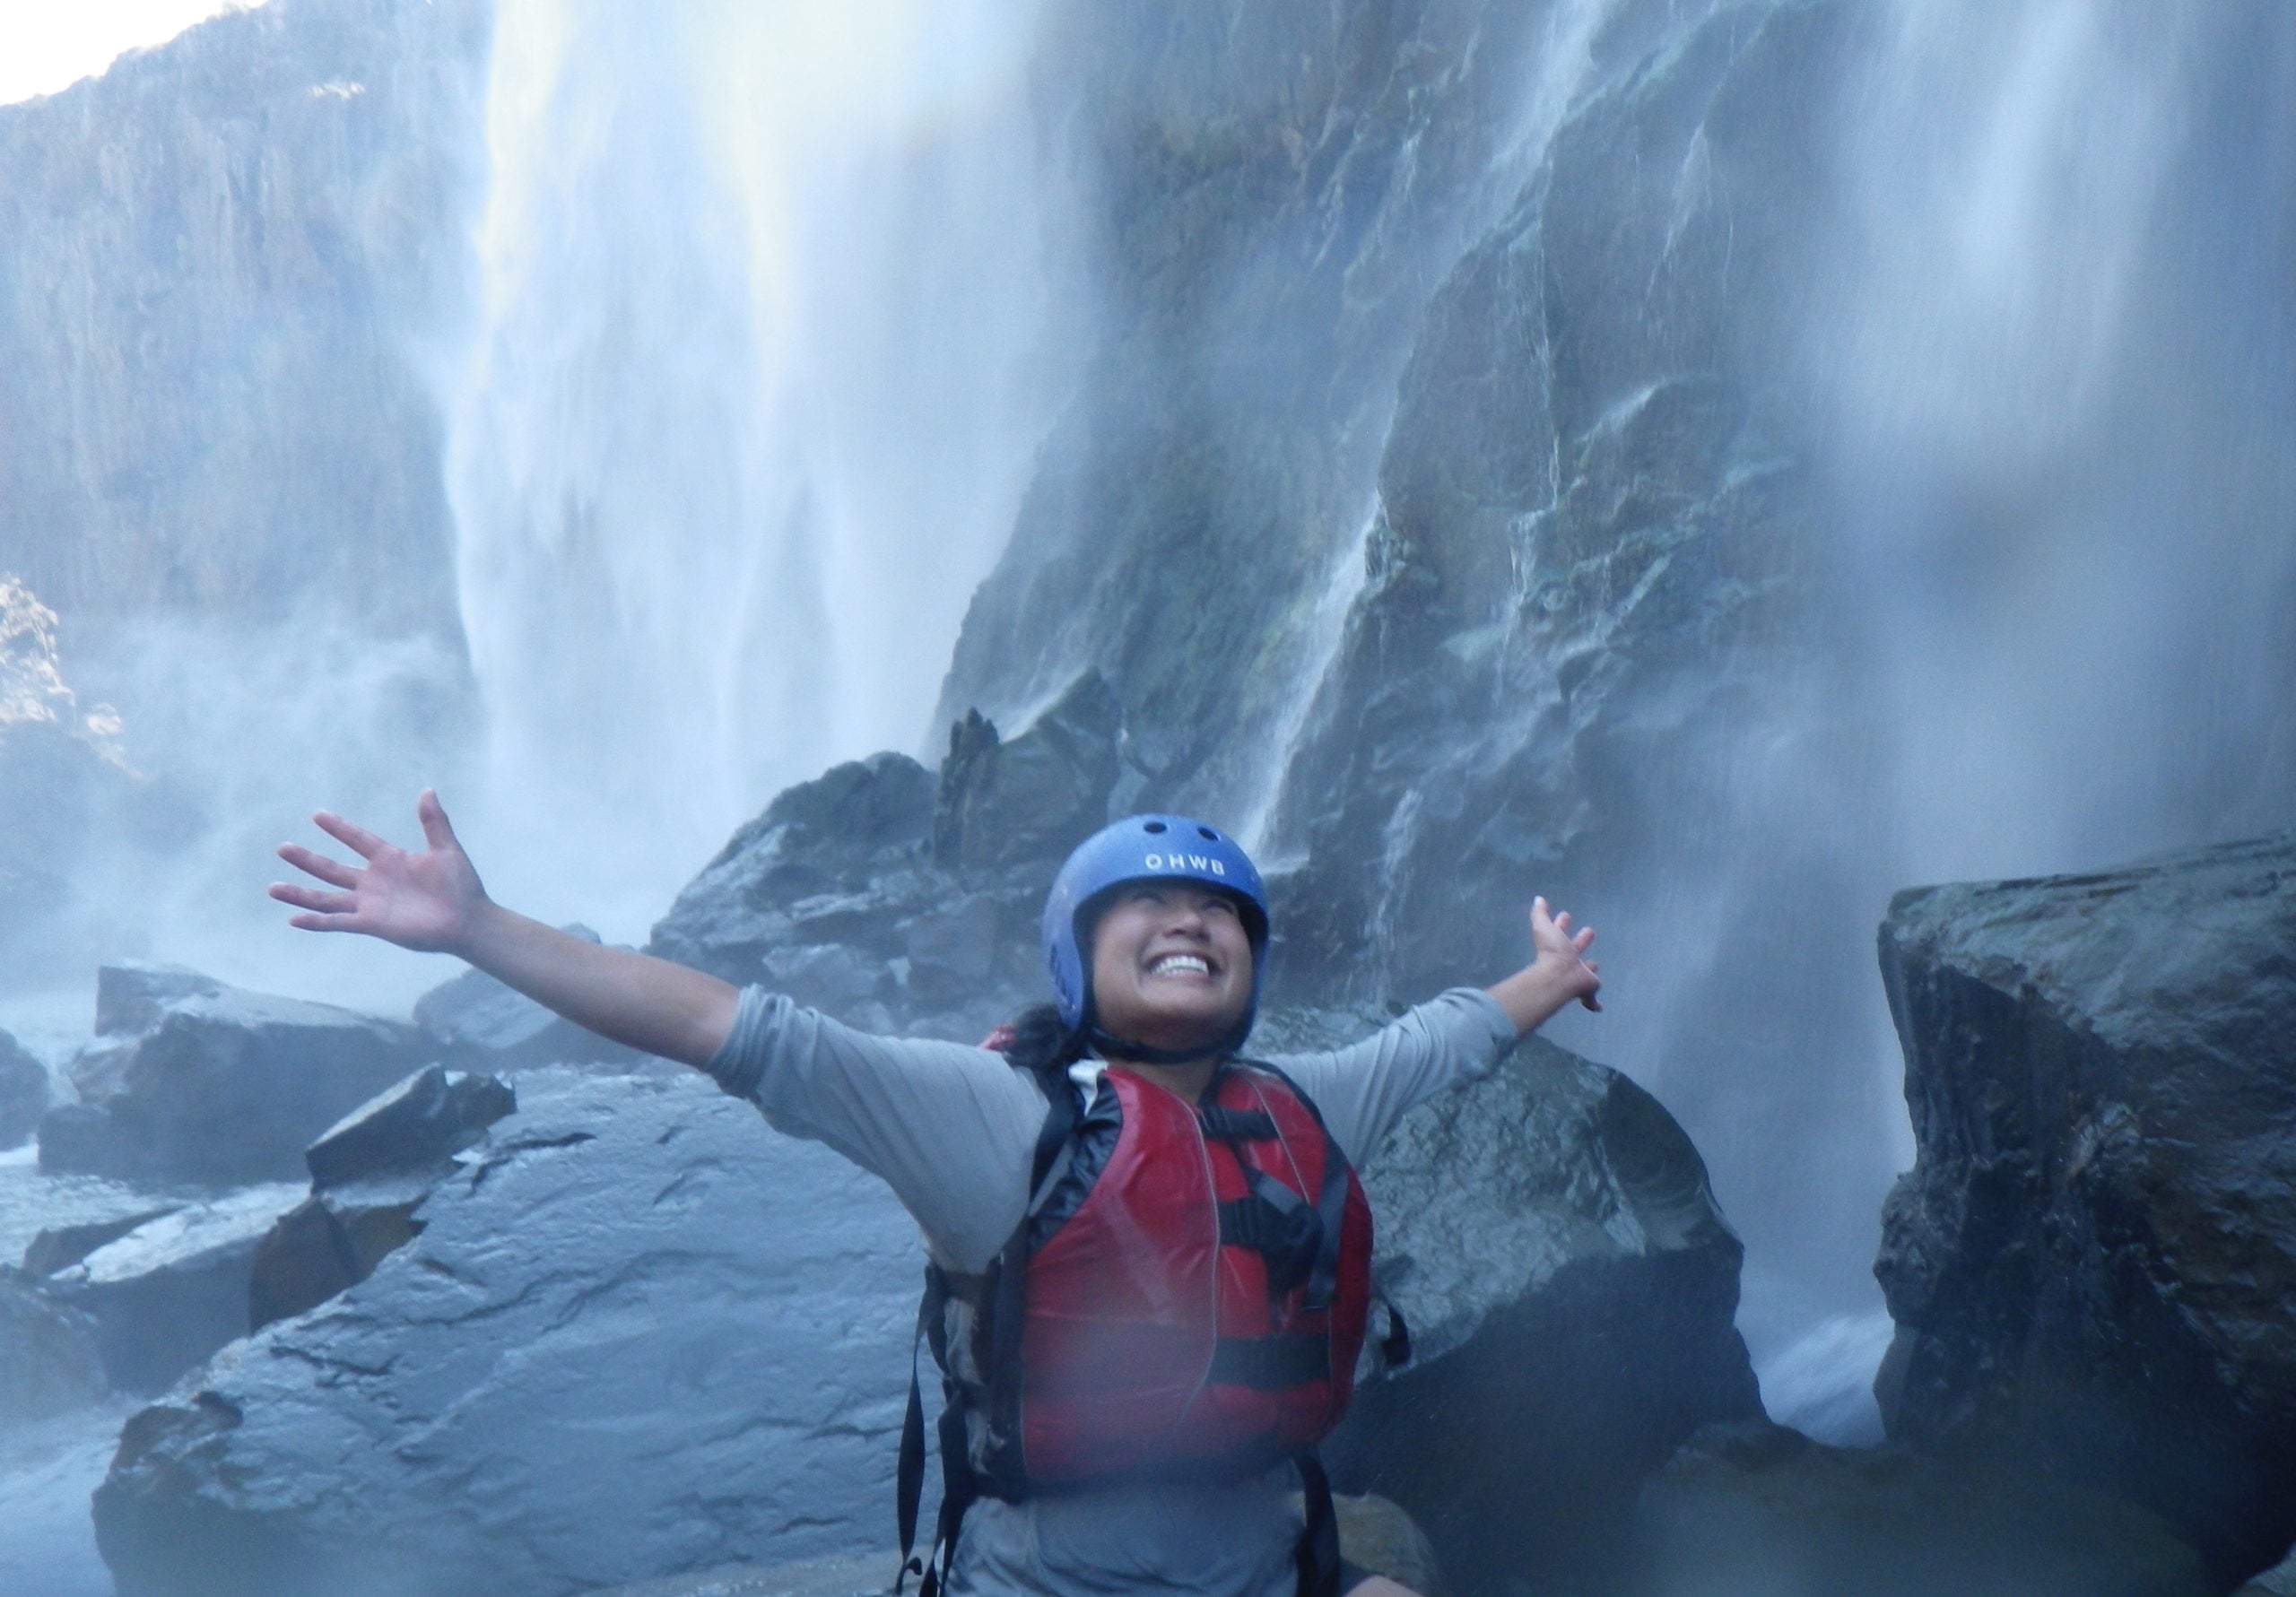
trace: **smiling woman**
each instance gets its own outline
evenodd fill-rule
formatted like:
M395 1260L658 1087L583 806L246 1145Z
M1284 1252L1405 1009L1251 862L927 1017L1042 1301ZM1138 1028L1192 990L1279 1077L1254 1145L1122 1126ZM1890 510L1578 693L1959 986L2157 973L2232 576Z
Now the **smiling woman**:
M1201 1590L1255 1597L1383 1597L1403 1588L1344 1562L1315 1447L1345 1412L1368 1322L1372 1217L1353 1168L1418 1102L1486 1075L1521 1035L1573 1000L1595 1009L1599 976L1583 956L1593 936L1533 900L1533 962L1488 990L1452 989L1347 1049L1261 1061L1243 1057L1265 971L1270 905L1253 862L1224 832L1186 816L1137 815L1103 829L1072 853L1048 895L1041 935L1055 1001L1023 1014L988 1047L863 1034L788 1000L652 958L582 942L493 904L432 793L417 802L428 847L414 855L332 814L317 824L365 861L351 866L291 844L281 855L325 886L274 885L303 929L360 932L412 948L453 952L576 1021L625 1043L699 1066L786 1133L823 1141L890 1184L926 1233L928 1289L920 1316L946 1380L942 1517L925 1554L920 1597ZM913 1395L900 1473L904 1560L913 1541L923 1463L922 1409Z
M0 25L0 106L57 92L82 79L103 73L123 52L162 44L196 23L224 12L254 9L262 0L108 0L100 4L12 7Z

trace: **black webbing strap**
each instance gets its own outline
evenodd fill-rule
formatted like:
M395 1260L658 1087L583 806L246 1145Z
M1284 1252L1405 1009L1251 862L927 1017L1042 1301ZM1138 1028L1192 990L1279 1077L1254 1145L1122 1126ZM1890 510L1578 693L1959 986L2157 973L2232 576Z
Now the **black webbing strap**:
M1300 1195L1264 1171L1247 1166L1244 1172L1251 1190L1246 1197L1218 1204L1219 1236L1223 1245L1242 1246L1260 1254L1265 1261L1270 1294L1280 1298L1310 1277L1323 1251L1324 1227L1319 1214Z
M1341 1565L1336 1518L1328 1480L1313 1453L1303 1453L1296 1460L1302 1487L1305 1520L1296 1550L1300 1597L1339 1597Z
M899 1448L896 1487L896 1511L900 1565L892 1591L898 1597L909 1575L924 1573L922 1567L912 1563L925 1463L925 1443L922 1395L918 1366L918 1343L936 1335L946 1301L946 1277L937 1267L928 1263L911 1350L911 1377Z
M1322 1224L1322 1233L1302 1306L1310 1310L1329 1306L1335 1287L1351 1169L1344 1151L1331 1135L1311 1098L1282 1072L1259 1061L1245 1062L1283 1081L1312 1115L1324 1136L1325 1152L1320 1186L1315 1207Z
M1260 1141L1278 1140L1279 1133L1272 1115L1262 1110L1239 1110L1214 1105L1197 1107L1196 1115L1204 1137L1208 1141Z
M925 1463L923 1403L914 1342L910 1386L897 1469L896 1515L901 1563L892 1592L899 1597L909 1575L919 1575L918 1597L936 1597L944 1584L963 1515L985 1485L973 1467L968 1411L970 1400L952 1376L947 1337L947 1303L952 1295L965 1298L987 1323L986 1415L994 1435L1016 1436L1019 1420L1021 1333L1024 1324L1029 1219L1043 1196L1045 1185L1079 1118L1078 1092L1064 1074L1048 1082L1048 1110L1032 1156L1027 1207L987 1277L957 1277L929 1264L917 1331L944 1373L944 1405L935 1430L943 1463L944 1487L934 1540L921 1562L914 1555ZM991 1461L1003 1467L989 1485L1001 1495L1016 1497L1026 1489L1017 1457Z
M1410 1363L1413 1354L1410 1332L1402 1312L1393 1300L1383 1294L1378 1299L1386 1308L1388 1318L1388 1330L1379 1345L1383 1367L1390 1372Z
M1283 1391L1330 1378L1330 1340L1322 1332L1291 1332L1259 1338L1224 1338L1215 1342L1207 1379L1212 1384L1240 1386L1257 1391Z

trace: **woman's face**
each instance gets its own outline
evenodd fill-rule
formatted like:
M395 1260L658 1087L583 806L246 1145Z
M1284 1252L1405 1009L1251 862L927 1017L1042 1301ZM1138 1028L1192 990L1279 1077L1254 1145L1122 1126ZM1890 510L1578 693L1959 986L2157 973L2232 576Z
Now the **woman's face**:
M1092 934L1092 994L1099 1026L1116 1037L1161 1048L1215 1048L1231 1032L1250 1002L1253 976L1251 946L1236 901L1224 892L1184 881L1148 882L1124 888L1101 915Z

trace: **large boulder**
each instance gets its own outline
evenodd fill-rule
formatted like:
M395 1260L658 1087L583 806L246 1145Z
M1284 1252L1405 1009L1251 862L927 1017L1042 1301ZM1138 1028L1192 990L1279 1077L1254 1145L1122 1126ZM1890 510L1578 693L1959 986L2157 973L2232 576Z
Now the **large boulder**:
M648 950L741 983L759 982L865 1029L973 1040L1043 993L1039 924L1045 890L1071 847L1108 821L1118 789L1122 731L1116 699L1099 676L1088 673L1009 740L977 714L956 722L938 776L903 754L882 753L788 789L736 834L655 926Z
M421 1231L417 1211L457 1155L481 1139L488 1127L516 1109L515 1093L497 1077L477 1073L454 1074L431 1065L354 1112L313 1143L305 1155L313 1180L310 1196L279 1218L259 1245L253 1263L248 1307L251 1329L304 1312L369 1276L381 1259Z
M1716 1207L1699 1154L1664 1108L1627 1078L1534 1037L1485 1081L1424 1104L1405 1119L1363 1175L1379 1223L1377 1289L1405 1316L1413 1345L1412 1361L1392 1373L1368 1372L1349 1421L1326 1449L1337 1481L1392 1497L1426 1530L1444 1568L1463 1590L1503 1590L1511 1579L1542 1589L1606 1579L1622 1554L1635 1486L1702 1425L1761 1416L1758 1385L1734 1323L1742 1247Z
M2116 1492L2162 1516L2199 1549L2222 1585L2278 1561L2296 1524L2296 833L2085 875L1924 889L1898 895L1880 932L1882 968L1904 1053L1918 1162L1890 1196L1877 1272L1900 1330L1876 1389L1892 1437L2029 1459L2063 1478Z
M12 1272L0 1270L0 1428L37 1420L92 1402L106 1391L104 1370L86 1318L57 1304Z
M297 1202L301 1192L292 1185L267 1184L161 1213L45 1276L39 1287L49 1298L87 1316L109 1384L129 1393L156 1393L227 1343L248 1333L250 1282L257 1246L279 1216Z
M306 1145L348 1111L435 1057L439 1046L419 1029L321 1004L227 988L206 979L147 978L119 982L100 1014L113 1028L75 1058L69 1069L82 1102L51 1111L40 1124L42 1169L220 1185L300 1177Z
M15 1147L32 1135L48 1107L50 1086L46 1066L4 1031L0 1031L0 1149Z
M734 1563L770 1563L882 1544L886 1533L920 1266L915 1230L883 1188L821 1147L773 1135L755 1113L700 1079L544 1071L523 1078L519 1112L496 1124L421 1206L421 1231L340 1297L235 1344L131 1425L95 1506L99 1541L124 1597L198 1593L242 1597L376 1589L552 1594Z

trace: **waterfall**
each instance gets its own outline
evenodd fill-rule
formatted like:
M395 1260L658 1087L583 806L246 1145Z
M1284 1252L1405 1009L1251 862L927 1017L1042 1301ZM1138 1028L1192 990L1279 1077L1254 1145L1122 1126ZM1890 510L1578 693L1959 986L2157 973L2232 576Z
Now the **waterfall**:
M1039 170L1023 85L1034 9L985 0L878 0L848 5L712 4L660 11L582 0L509 0L499 14L488 100L489 192L476 234L482 323L450 381L448 463L462 612L488 723L477 829L497 846L500 892L633 936L729 833L780 786L876 748L926 746L933 698L972 587L996 555L1067 373L1057 174Z

